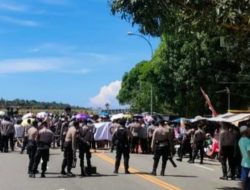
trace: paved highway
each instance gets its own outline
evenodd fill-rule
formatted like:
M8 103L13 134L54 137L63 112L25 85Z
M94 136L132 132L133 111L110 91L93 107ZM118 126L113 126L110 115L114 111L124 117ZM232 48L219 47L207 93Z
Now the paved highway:
M124 174L124 169L121 167L118 175L113 174L115 154L105 150L99 150L92 155L92 164L97 167L97 174L90 177L83 177L77 176L72 178L61 176L60 171L62 159L62 154L60 150L56 149L52 149L46 177L41 179L39 173L35 179L29 178L27 172L28 156L25 154L19 154L18 152L4 153L0 153L0 190L83 190L114 190L160 190L164 189L169 190L237 190L239 186L239 181L225 181L218 179L221 175L221 168L220 163L206 159L204 164L200 165L198 161L194 164L188 164L185 159L181 162L176 162L178 165L177 169L172 167L171 163L168 163L165 176L153 176L148 174L152 171L153 155L131 154L130 161L130 170L131 174ZM71 170L76 174L80 174L79 159L77 165L77 168ZM160 173L160 162L157 173Z

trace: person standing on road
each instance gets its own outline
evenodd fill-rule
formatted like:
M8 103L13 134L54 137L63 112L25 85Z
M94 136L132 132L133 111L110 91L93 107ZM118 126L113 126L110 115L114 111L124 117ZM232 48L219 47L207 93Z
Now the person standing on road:
M79 145L79 154L80 164L81 172L81 176L85 176L84 161L84 156L86 153L87 167L87 172L86 170L87 175L91 175L91 153L90 151L92 138L93 134L92 129L93 131L93 127L92 124L86 124L79 128L79 135L78 139Z
M66 116L62 119L63 121L60 132L61 147L61 151L64 151L64 143L67 132L69 127L69 124L68 117Z
M204 144L206 139L206 135L202 128L202 125L200 124L199 123L198 128L194 133L193 146L194 151L193 149L193 155L192 159L190 163L194 163L195 160L198 154L198 150L200 153L200 164L203 164L204 150Z
M48 130L48 125L47 121L43 121L41 125L41 128L38 133L37 138L37 149L35 157L35 161L32 170L32 174L29 176L35 178L35 175L37 171L37 169L41 159L42 159L42 164L41 168L42 170L41 177L43 178L45 177L45 173L47 169L47 163L49 160L49 150L54 137L53 133L49 128Z
M0 129L2 144L1 146L3 150L3 152L7 153L9 148L8 144L9 142L9 135L12 130L12 129L14 126L13 127L13 123L11 123L9 116L5 116L3 120L1 122Z
M123 155L124 161L125 174L129 174L129 154L130 150L129 143L129 137L131 136L130 131L129 131L125 128L125 124L120 120L116 121L113 122L116 123L116 127L117 127L114 133L112 138L112 142L116 147L116 155L115 168L113 173L118 174L118 172L122 155Z
M67 175L72 177L75 176L71 171L73 162L73 160L76 160L76 137L77 131L79 127L79 122L75 121L72 122L74 123L71 123L67 131L64 142L64 158L62 163L61 174L63 175ZM67 172L66 174L65 169L67 166Z
M238 144L239 144L241 155L242 153L242 158L241 167L242 165L241 174L241 189L244 190L249 190L250 188L250 137L250 129L246 126L242 126L241 125L240 130L242 136L240 139Z
M156 171L157 171L158 164L161 156L162 158L162 167L160 175L164 176L165 172L166 165L170 150L170 134L169 129L170 128L166 127L165 121L159 121L158 124L158 128L155 129L153 135L152 139L151 148L152 149L154 153L154 158L153 156L154 161L153 165L153 169L151 173L153 175L157 175Z
M27 133L28 133L28 138L27 149L27 153L29 157L28 174L32 174L32 168L34 164L36 151L37 151L37 143L36 141L38 133L37 126L37 121L34 121L32 124L32 125L29 129Z
M232 131L229 131L229 127L228 126L224 124L219 137L219 145L220 147L219 158L221 162L222 168L222 170L223 176L219 178L226 181L228 178L228 171L227 162L228 160L232 180L236 179L235 178L235 166L234 162L235 144L236 139L235 136Z
M131 150L131 153L135 153L134 152L138 154L139 152L139 133L141 129L141 125L137 118L135 118L133 122L130 124L129 124L128 128L129 128L132 134Z

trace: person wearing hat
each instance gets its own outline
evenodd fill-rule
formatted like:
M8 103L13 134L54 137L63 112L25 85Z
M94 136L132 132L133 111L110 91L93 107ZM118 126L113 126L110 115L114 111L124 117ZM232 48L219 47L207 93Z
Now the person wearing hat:
M241 155L242 153L242 158L241 167L242 165L241 174L241 186L242 190L249 190L250 188L250 137L250 129L246 126L241 126L240 128L240 132L242 136L240 139L238 144L239 144Z
M224 124L220 124L222 125L222 129L219 136L219 158L221 162L222 168L222 172L223 176L219 178L222 180L228 180L228 170L230 170L232 180L235 180L235 162L234 158L235 148L236 137L232 131L233 130L229 130L229 125L225 123ZM229 164L229 169L228 167ZM228 161L228 165L227 163Z
M79 122L77 121L72 121L71 124L70 124L65 137L64 146L64 156L61 169L61 174L63 175L67 175L72 177L75 176L71 171L72 167L73 161L76 160L76 145L77 131L79 128ZM66 174L65 169L67 166L67 172Z
M125 174L130 174L129 169L129 162L130 154L129 156L130 151L129 144L129 139L132 135L128 129L124 127L126 126L125 125L122 120L117 120L113 122L116 123L116 129L112 137L112 142L116 147L116 155L115 168L113 173L118 174L118 172L122 155L123 155L124 160L124 164Z
M79 155L81 172L81 176L85 176L85 172L87 173L87 175L91 175L91 167L92 169L91 162L91 154L90 150L91 146L91 142L93 138L93 131L94 125L85 121L83 126L79 127L79 135L78 140L79 144ZM84 166L84 157L86 154L87 166L86 171L85 171Z
M9 143L9 135L10 133L14 127L13 123L10 121L10 117L9 116L5 116L3 120L2 119L0 127L1 139L1 143L2 151L7 153L9 150L8 141Z
M48 128L48 124L46 120L44 121L43 121L41 125L41 128L38 132L37 137L37 152L36 150L35 160L32 168L32 172L29 176L34 178L39 164L41 159L43 160L41 168L42 170L41 177L43 178L45 177L45 173L47 169L47 163L49 160L49 151L51 144L53 141L54 136L53 132L49 129Z
M38 124L36 120L32 123L32 124L30 128L29 128L27 132L28 134L27 152L27 153L29 157L28 174L32 174L32 168L35 160L35 156L37 149L37 143L36 141L38 133Z
M154 158L153 156L154 161L153 165L153 169L151 173L152 175L156 175L156 172L160 158L161 156L162 158L162 164L161 175L164 176L166 166L170 151L170 145L171 137L169 127L166 126L165 121L161 120L163 121L158 121L156 125L158 125L158 128L154 130L154 132L152 138L151 149L152 149L154 153Z

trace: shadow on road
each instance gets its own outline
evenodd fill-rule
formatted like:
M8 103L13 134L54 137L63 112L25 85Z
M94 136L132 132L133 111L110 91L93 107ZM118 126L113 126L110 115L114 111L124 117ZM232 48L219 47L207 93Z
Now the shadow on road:
M184 175L166 175L164 176L170 177L174 177L187 178L197 178L198 176Z
M46 174L46 178L69 178L84 177L113 177L118 175L113 174L109 175L111 174L101 174L99 173L90 175L82 176L75 174L77 175L73 176L61 175L60 173L56 172L47 172ZM37 177L40 177L39 173L38 175L37 173Z
M215 189L219 190L240 190L240 188L230 187L222 187L218 188Z

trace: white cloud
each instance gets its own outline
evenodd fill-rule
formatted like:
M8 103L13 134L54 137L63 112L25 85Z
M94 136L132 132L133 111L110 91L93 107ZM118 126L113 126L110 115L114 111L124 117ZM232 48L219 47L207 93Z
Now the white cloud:
M39 26L39 23L34 21L30 20L19 19L7 16L0 16L0 21L17 25L31 27L35 27Z
M24 12L28 10L28 7L26 6L14 4L6 3L1 2L3 3L0 3L0 9L8 11L19 12Z
M109 103L111 109L114 108L121 107L119 104L117 99L116 98L121 87L121 81L117 81L119 80L111 82L109 85L102 86L99 93L99 94L95 96L90 98L90 103L92 107L100 107L104 108L106 103Z
M0 61L0 74L16 73L33 72L38 72L49 71L54 70L58 68L60 64L62 64L60 60L51 58L44 58L40 59L11 59Z
M49 52L65 54L73 52L77 49L75 46L71 46L57 43L49 42L42 44L38 46L34 47L27 51L29 53L42 53L46 52L48 53Z
M14 59L0 60L0 75L9 74L21 73L50 72L66 74L70 74L83 75L87 74L91 71L90 70L86 68L82 68L82 65L77 65L78 62L72 58L62 57L59 58L55 57L50 57L46 58L45 57L41 58L34 58Z

